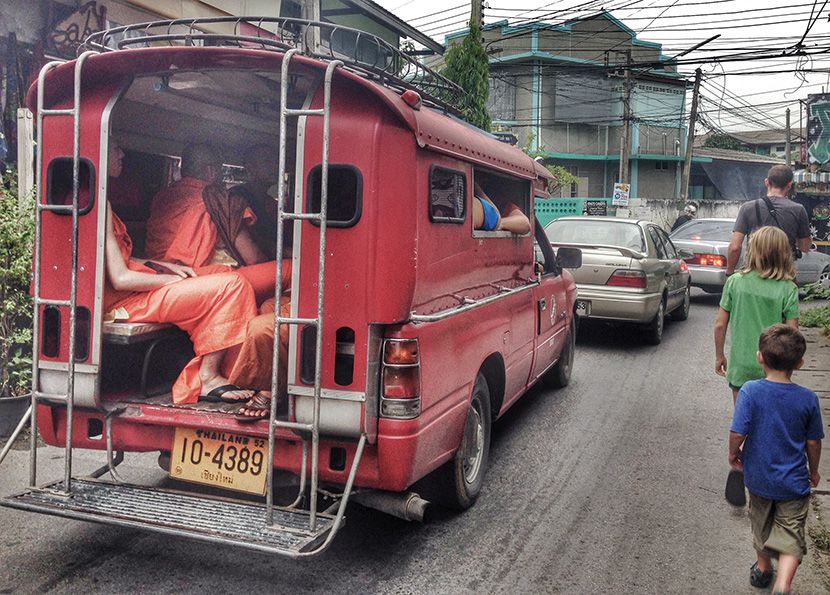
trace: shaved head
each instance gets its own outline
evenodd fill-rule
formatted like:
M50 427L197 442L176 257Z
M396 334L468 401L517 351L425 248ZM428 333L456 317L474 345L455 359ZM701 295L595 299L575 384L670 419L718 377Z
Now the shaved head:
M181 167L182 175L186 177L192 177L202 179L208 181L213 181L221 171L222 161L218 150L212 145L201 143L194 143L185 147L182 153L182 162Z

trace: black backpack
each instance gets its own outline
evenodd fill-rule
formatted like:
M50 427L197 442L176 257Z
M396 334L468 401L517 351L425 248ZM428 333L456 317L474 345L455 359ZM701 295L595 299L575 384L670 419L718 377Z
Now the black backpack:
M771 216L775 227L777 227L783 231L785 231L780 224L778 217L778 212L774 205L768 196L765 196L755 201L755 206L756 222L759 228L762 226L761 210L760 207L761 201L765 204L770 216ZM787 234L793 257L796 260L802 257L802 252L797 246L795 240Z

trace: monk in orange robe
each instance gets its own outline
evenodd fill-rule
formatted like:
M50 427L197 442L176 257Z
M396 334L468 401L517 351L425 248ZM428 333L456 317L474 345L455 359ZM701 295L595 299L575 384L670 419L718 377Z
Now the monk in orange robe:
M270 402L272 394L272 370L274 343L274 309L275 299L271 298L262 305L259 315L248 322L244 341L240 348L239 355L229 376L229 381L233 384L256 390L254 397L241 408L236 418L240 421L253 421L266 417L270 414ZM289 326L280 325L279 353L278 398L284 402L287 395L287 367ZM287 317L290 313L290 296L281 295L280 315Z
M182 156L181 179L158 193L153 200L147 226L146 253L148 258L184 264L203 274L234 270L245 277L254 288L258 300L263 300L274 293L275 265L273 261L269 263L246 228L255 222L256 218L250 209L243 209L241 215L242 225L233 230L232 237L221 247L219 230L206 205L206 191L217 191L216 183L221 173L221 161L218 151L209 145L193 144L185 148ZM249 265L233 269L238 264Z
M138 261L131 258L132 243L124 225L107 203L105 260L107 284L103 307L112 319L134 322L159 322L172 323L186 331L191 338L196 356L186 366L173 386L173 402L180 404L193 403L199 400L230 402L241 402L250 398L254 392L233 386L220 374L220 365L228 349L241 344L245 340L246 323L257 314L253 288L240 274L231 272L200 276L190 267L163 261ZM121 173L123 153L116 143L110 142L108 159L108 174L115 178Z

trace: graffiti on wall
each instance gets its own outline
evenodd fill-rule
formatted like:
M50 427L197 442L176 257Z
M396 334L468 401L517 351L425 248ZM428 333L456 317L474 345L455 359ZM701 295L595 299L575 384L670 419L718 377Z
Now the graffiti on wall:
M93 33L104 29L106 24L106 6L99 6L94 0L85 3L53 25L47 37L47 45L49 52L60 57L69 58L75 57L78 48L85 38Z

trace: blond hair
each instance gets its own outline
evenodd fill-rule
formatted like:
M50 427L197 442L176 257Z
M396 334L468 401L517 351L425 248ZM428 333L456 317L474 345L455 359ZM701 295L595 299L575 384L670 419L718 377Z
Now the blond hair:
M749 239L747 256L743 272L756 271L761 277L779 280L795 280L795 265L788 237L785 232L774 226L763 226L752 233Z

